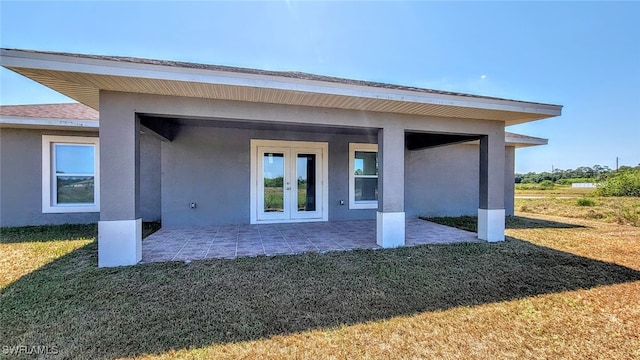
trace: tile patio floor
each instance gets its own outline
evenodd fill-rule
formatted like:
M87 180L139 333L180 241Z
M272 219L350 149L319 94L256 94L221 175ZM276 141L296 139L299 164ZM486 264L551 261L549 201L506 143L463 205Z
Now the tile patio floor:
M184 228L162 228L142 241L142 263L172 261L179 261L264 255L291 254L306 252L323 252L337 250L364 249L375 249L380 248L376 243L376 220L371 220L349 221L247 225L238 225ZM418 219L406 219L406 246L426 244L443 244L465 242L478 242L476 234Z

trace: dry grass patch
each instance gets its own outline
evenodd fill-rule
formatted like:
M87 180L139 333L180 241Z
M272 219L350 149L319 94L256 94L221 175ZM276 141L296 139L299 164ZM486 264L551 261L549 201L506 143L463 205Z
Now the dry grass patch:
M2 252L0 259L0 289L23 276L57 259L94 241L97 235L97 228L96 224L84 225L43 226L35 227L5 228L0 229L0 248Z
M0 228L0 248L2 256L0 258L0 290L21 277L65 255L92 243L97 239L97 224L67 225L14 227ZM155 222L144 222L143 227L143 238L160 229L160 224Z
M515 198L515 210L523 213L549 215L596 220L606 222L627 225L640 226L640 198L634 197L595 197L583 199L561 198L548 197L546 198Z
M526 197L530 196L541 197L577 197L592 196L595 192L595 188L572 188L571 186L563 185L556 185L552 188L542 189L532 184L516 184L515 189L515 197Z

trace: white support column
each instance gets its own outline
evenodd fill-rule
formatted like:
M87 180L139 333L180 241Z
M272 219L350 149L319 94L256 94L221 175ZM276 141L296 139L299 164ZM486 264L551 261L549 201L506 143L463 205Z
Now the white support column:
M98 267L111 267L136 264L142 259L142 246L141 242L142 236L142 218L132 220L98 221Z
M100 201L100 220L98 226L98 267L111 267L137 264L142 259L142 223L140 212L139 124L134 109L128 108L118 101L114 93L101 91L100 96Z
M480 171L479 188L478 235L478 239L494 242L505 240L505 165L504 126L498 125L496 131L480 139Z
M377 244L384 248L390 248L404 246L405 244L405 212L381 212L377 211Z
M484 240L491 242L505 241L505 209L499 209L490 210L486 209L478 209L478 238Z
M377 244L384 248L403 246L405 242L404 186L404 162L405 140L404 128L399 127L391 127L378 130L378 154L379 162L377 232Z

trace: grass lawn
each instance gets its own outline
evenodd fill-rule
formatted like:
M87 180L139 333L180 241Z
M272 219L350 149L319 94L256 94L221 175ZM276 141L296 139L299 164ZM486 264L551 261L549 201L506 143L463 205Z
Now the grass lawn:
M146 264L133 267L98 269L95 226L46 227L2 229L0 247L2 255L0 290L0 357L17 358L4 352L7 346L47 346L57 351L50 358L112 359L117 358L354 358L518 358L627 359L640 357L640 228L589 220L527 215L509 219L506 242L423 246L407 248L202 261ZM438 219L438 221L473 229L475 218ZM16 357L34 357L23 353Z

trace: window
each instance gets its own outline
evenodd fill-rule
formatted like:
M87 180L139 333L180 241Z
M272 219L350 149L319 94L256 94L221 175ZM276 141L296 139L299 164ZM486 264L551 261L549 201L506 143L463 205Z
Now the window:
M42 196L42 213L98 212L99 212L99 141L96 137L50 136L44 135L42 145L42 173L43 177Z
M349 147L349 205L350 209L377 209L378 205L378 144L362 144L352 143Z

